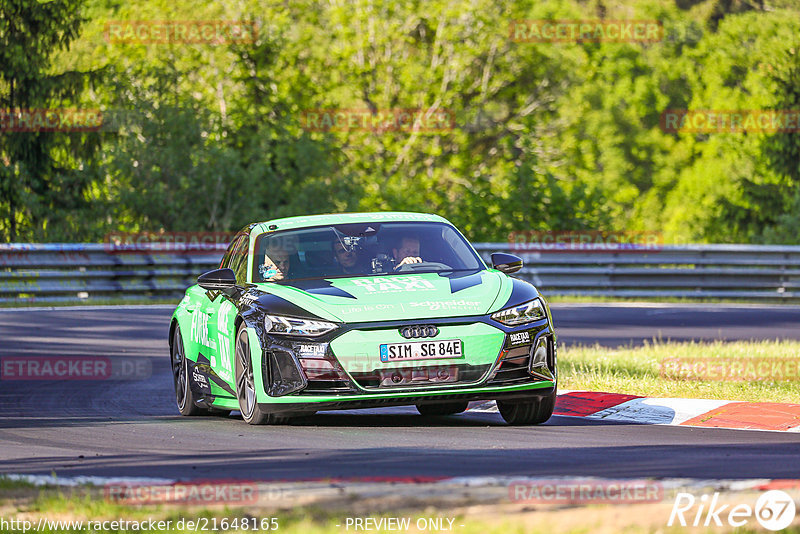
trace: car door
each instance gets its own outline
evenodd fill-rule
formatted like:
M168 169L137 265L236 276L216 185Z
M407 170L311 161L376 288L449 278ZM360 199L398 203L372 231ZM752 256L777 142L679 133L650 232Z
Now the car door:
M235 319L237 312L237 308L230 298L219 293L209 295L209 302L205 309L208 316L208 335L213 349L213 357L210 358L211 366L216 375L232 386L234 381L233 354L235 335ZM242 285L246 283L245 276L249 254L249 233L243 232L235 237L233 242L221 265L232 269L237 276L237 284Z

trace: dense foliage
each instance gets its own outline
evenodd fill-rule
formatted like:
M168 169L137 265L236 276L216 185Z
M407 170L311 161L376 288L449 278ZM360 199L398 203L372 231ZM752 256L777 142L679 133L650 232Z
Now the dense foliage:
M678 133L661 129L662 111L673 109L767 110L800 109L800 10L792 0L570 0L498 2L487 0L276 0L202 4L161 0L0 0L0 109L78 108L103 110L104 125L99 132L26 132L0 127L0 235L5 240L30 241L98 240L110 231L234 231L248 222L293 214L390 209L435 212L450 218L473 240L505 240L513 230L623 230L663 232L666 242L753 242L800 243L800 132ZM519 42L509 38L512 21L539 20L659 20L664 37L656 42ZM220 43L123 43L109 37L109 23L133 21L253 21L258 27L256 38ZM310 127L304 118L310 111L341 109L381 112L402 109L449 113L453 127L430 131L374 130L326 131Z

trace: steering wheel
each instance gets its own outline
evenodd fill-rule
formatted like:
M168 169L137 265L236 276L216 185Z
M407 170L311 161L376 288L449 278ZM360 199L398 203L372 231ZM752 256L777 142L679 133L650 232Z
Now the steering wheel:
M420 263L411 263L405 264L399 267L394 271L399 272L413 272L423 270L437 269L440 270L452 270L451 266L438 262L422 262Z

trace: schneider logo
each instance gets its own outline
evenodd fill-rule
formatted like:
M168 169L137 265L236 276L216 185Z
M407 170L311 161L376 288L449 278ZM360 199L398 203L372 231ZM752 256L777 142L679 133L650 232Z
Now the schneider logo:
M718 491L711 496L704 494L697 499L691 494L682 492L677 494L667 525L671 527L676 522L682 526L707 527L712 525L723 526L725 521L731 527L742 527L755 518L763 528L774 531L785 529L794 521L796 510L794 500L786 492L779 490L770 490L760 495L753 508L748 504L740 504L734 505L728 504L720 505Z

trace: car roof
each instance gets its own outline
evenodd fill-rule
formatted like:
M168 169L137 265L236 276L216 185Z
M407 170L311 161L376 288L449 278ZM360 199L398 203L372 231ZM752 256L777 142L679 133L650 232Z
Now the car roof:
M256 224L252 231L253 235L269 231L275 231L328 225L352 223L389 222L441 222L451 224L446 219L438 215L412 212L369 212L365 213L346 213L302 216L290 217L271 220Z

